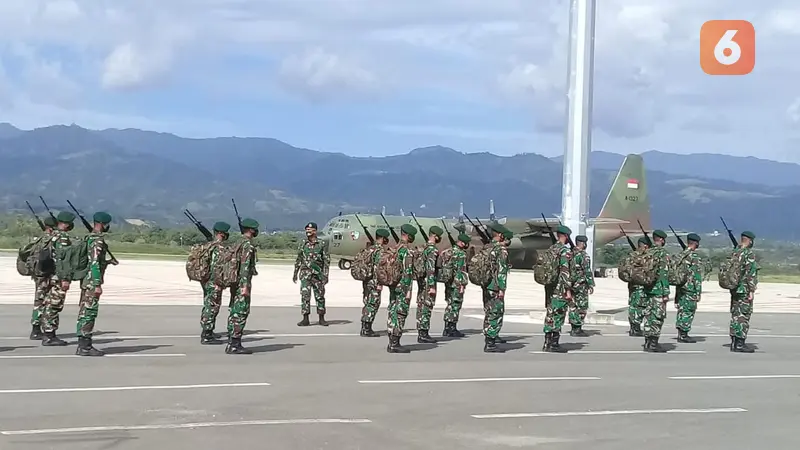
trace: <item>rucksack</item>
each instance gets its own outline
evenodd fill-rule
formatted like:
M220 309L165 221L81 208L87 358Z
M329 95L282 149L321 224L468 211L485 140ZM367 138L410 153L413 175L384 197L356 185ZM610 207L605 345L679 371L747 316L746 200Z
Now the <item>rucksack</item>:
M364 248L359 251L352 262L350 272L353 279L360 281L365 281L370 279L373 277L374 267L373 260L375 253L378 249L373 245Z
M742 278L742 272L741 255L735 252L731 254L731 256L720 264L718 275L718 282L720 287L727 290L736 289L740 283Z
M28 277L50 277L55 274L55 261L52 247L50 244L50 239L44 236L40 236L19 249L16 261L17 270L20 275Z
M631 262L633 256L635 252L631 252L620 260L618 266L618 276L621 281L626 282L631 282L632 267Z
M212 249L216 242L208 242L200 244L196 244L191 247L186 264L186 273L189 280L204 283L210 279L211 273L211 263Z
M476 252L474 256L470 259L469 266L469 280L471 283L485 288L491 281L491 254L492 246L485 246L484 248Z
M240 241L233 244L219 246L219 253L214 265L211 269L214 276L214 284L224 289L239 285L239 273L241 262L241 253L244 241Z
M657 263L654 252L651 250L643 252L636 252L631 255L630 260L630 282L635 285L644 286L650 286L654 285L657 279Z
M420 279L424 279L427 275L425 267L425 257L424 253L428 246L416 249L414 249L414 262L413 266L414 274L414 278L418 280ZM438 261L438 254L437 259Z
M72 241L71 245L61 247L55 250L55 274L59 280L74 281L83 280L89 272L88 241L90 236L88 235L80 239Z
M688 257L688 253L686 253L674 258L671 258L668 267L668 281L671 286L682 286L686 284L689 279L689 270L685 263Z
M400 281L403 274L403 269L398 252L399 247L391 247L391 248L381 251L380 258L377 265L376 276L376 280L379 285L386 286L396 286ZM407 249L408 253L407 258L414 258L414 254L411 249ZM413 268L413 260L412 265Z
M538 253L537 263L534 267L534 279L539 284L547 286L551 286L557 283L559 271L559 262L560 256L558 247L553 246L547 249L546 251Z
M452 247L439 252L436 263L437 271L437 282L447 284L452 282L454 278L455 272L452 259L453 257L454 250Z

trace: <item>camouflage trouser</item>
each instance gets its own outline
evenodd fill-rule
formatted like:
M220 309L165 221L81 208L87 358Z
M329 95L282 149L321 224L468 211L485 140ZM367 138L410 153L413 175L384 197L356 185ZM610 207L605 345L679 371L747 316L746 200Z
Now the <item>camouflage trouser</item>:
M676 325L676 329L686 332L691 331L692 325L697 307L697 304L700 299L699 295L685 293L678 289L676 296L675 304L677 308Z
M746 339L749 331L749 324L753 309L753 301L748 299L748 294L742 294L731 292L731 306L730 310L731 314L730 331L730 336L739 338Z
M400 284L391 287L388 308L387 331L390 336L402 336L403 330L409 311L411 292L411 285L406 286Z
M54 278L48 280L48 285L43 295L44 299L42 313L40 319L41 330L44 332L55 332L59 326L59 314L63 309L66 295L66 291L62 289L60 281Z
M417 280L417 285L418 289L417 296L417 308L416 313L417 327L418 331L426 331L430 330L430 322L434 306L435 306L436 294L430 295L428 289L424 280Z
M251 297L250 295L243 295L241 287L236 287L234 291L235 292L232 304L230 309L227 327L228 334L230 338L241 338L243 334L250 311Z
M314 276L300 279L301 306L301 311L303 315L310 314L311 307L310 306L311 295L313 290L317 314L321 315L326 313L325 304L325 285L322 280Z
M645 337L660 337L663 324L667 316L666 305L669 300L669 296L646 296L645 299L644 320L643 333Z
M34 278L35 287L35 291L33 307L31 318L31 326L39 326L44 304L46 294L50 284L50 279L45 277L46 278Z
M202 286L204 296L200 322L203 331L214 331L218 314L220 310L224 289L215 286L213 281L208 281ZM234 299L235 293L233 289L230 290L232 300Z
M460 313L463 302L463 297L464 295L461 291L461 286L454 284L445 285L445 299L447 306L444 313L444 321L448 323L457 323L459 318Z
M568 303L567 299L554 295L555 286L545 286L545 296L546 314L543 329L545 333L554 332L560 332L565 320L568 310Z
M579 327L583 326L589 304L589 297L588 292L573 291L573 298L571 303L569 303L569 324L574 327Z
M491 290L484 288L482 290L485 316L483 324L483 333L486 337L493 338L497 338L501 330L503 323L505 306L504 299L499 297L499 291Z
M99 305L100 295L96 295L94 288L81 289L81 293L79 303L79 308L77 320L76 331L78 337L86 337L91 338L99 310Z
M632 328L636 326L642 326L643 322L646 298L641 290L636 289L629 292L628 313L629 324L630 324Z
M380 306L381 302L382 286L378 284L375 279L370 279L362 282L362 286L363 304L361 321L365 323L373 323Z

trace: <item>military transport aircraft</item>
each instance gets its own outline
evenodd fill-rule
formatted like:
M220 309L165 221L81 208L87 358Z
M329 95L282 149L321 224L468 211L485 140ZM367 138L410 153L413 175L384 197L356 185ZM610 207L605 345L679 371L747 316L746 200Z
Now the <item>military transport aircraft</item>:
M474 244L481 245L481 234L486 235L485 226L495 221L502 224L515 234L509 249L509 260L514 269L531 269L537 260L537 251L548 248L551 244L548 227L554 230L559 223L559 218L551 218L545 221L544 217L528 219L495 218L491 207L490 220L466 217L462 212L458 219L433 218L408 215L341 214L333 218L322 228L321 238L328 241L332 256L339 257L339 269L348 270L355 255L370 242L367 233L373 237L378 228L388 228L394 233L390 241L395 241L394 236L399 237L401 224L410 224L427 231L433 224L442 227L455 239L461 231L471 235ZM650 232L650 210L643 159L640 155L631 154L626 157L620 169L598 217L588 220L595 228L595 246L602 246L623 237L622 229L630 236L641 236L640 223L646 232ZM451 243L446 233L440 245L441 249L450 247ZM417 242L424 245L422 236L418 233Z

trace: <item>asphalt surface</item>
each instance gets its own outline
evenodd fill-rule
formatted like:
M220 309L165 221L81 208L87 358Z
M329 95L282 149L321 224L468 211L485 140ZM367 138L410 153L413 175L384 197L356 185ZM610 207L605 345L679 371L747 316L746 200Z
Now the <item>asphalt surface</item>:
M359 309L337 308L329 310L330 327L297 328L298 308L260 307L252 311L244 344L257 352L252 355L225 355L223 346L199 345L199 308L171 306L101 306L95 345L110 353L104 358L75 358L74 304L62 314L62 334L72 345L49 349L27 339L29 308L4 304L0 318L0 449L102 450L227 448L314 449L430 449L454 446L472 449L548 448L557 450L646 448L650 449L797 449L800 441L794 429L800 413L800 327L795 315L755 314L750 342L759 348L756 354L729 353L726 314L699 314L693 334L702 342L676 345L671 314L662 339L673 350L666 354L641 353L642 339L626 337L624 328L592 326L593 335L586 338L561 338L568 354L541 354L541 325L507 323L502 334L510 340L505 354L483 354L480 320L465 318L460 325L469 337L430 345L417 344L414 330L402 337L413 353L401 355L385 353L387 338L359 338ZM441 335L441 313L434 317L434 335ZM224 317L219 318L218 332L224 330ZM413 311L407 326L414 329Z

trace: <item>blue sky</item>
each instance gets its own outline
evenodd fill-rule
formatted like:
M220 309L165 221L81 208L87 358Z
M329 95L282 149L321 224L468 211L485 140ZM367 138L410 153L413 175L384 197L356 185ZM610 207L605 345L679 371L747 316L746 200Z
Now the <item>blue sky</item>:
M141 128L192 137L231 136L271 136L297 146L364 156L402 153L419 146L444 145L468 152L483 151L507 155L528 151L553 156L563 151L568 13L567 0L432 0L403 2L383 0L3 0L0 4L0 120L26 129L61 123L75 123L90 128ZM711 152L800 162L800 62L792 57L800 47L800 4L786 0L771 0L768 6L737 0L601 0L598 9L595 96L594 149L626 153L653 149L676 153ZM757 64L754 73L741 77L711 77L699 70L698 36L701 23L713 19L746 19L754 23L757 33Z

